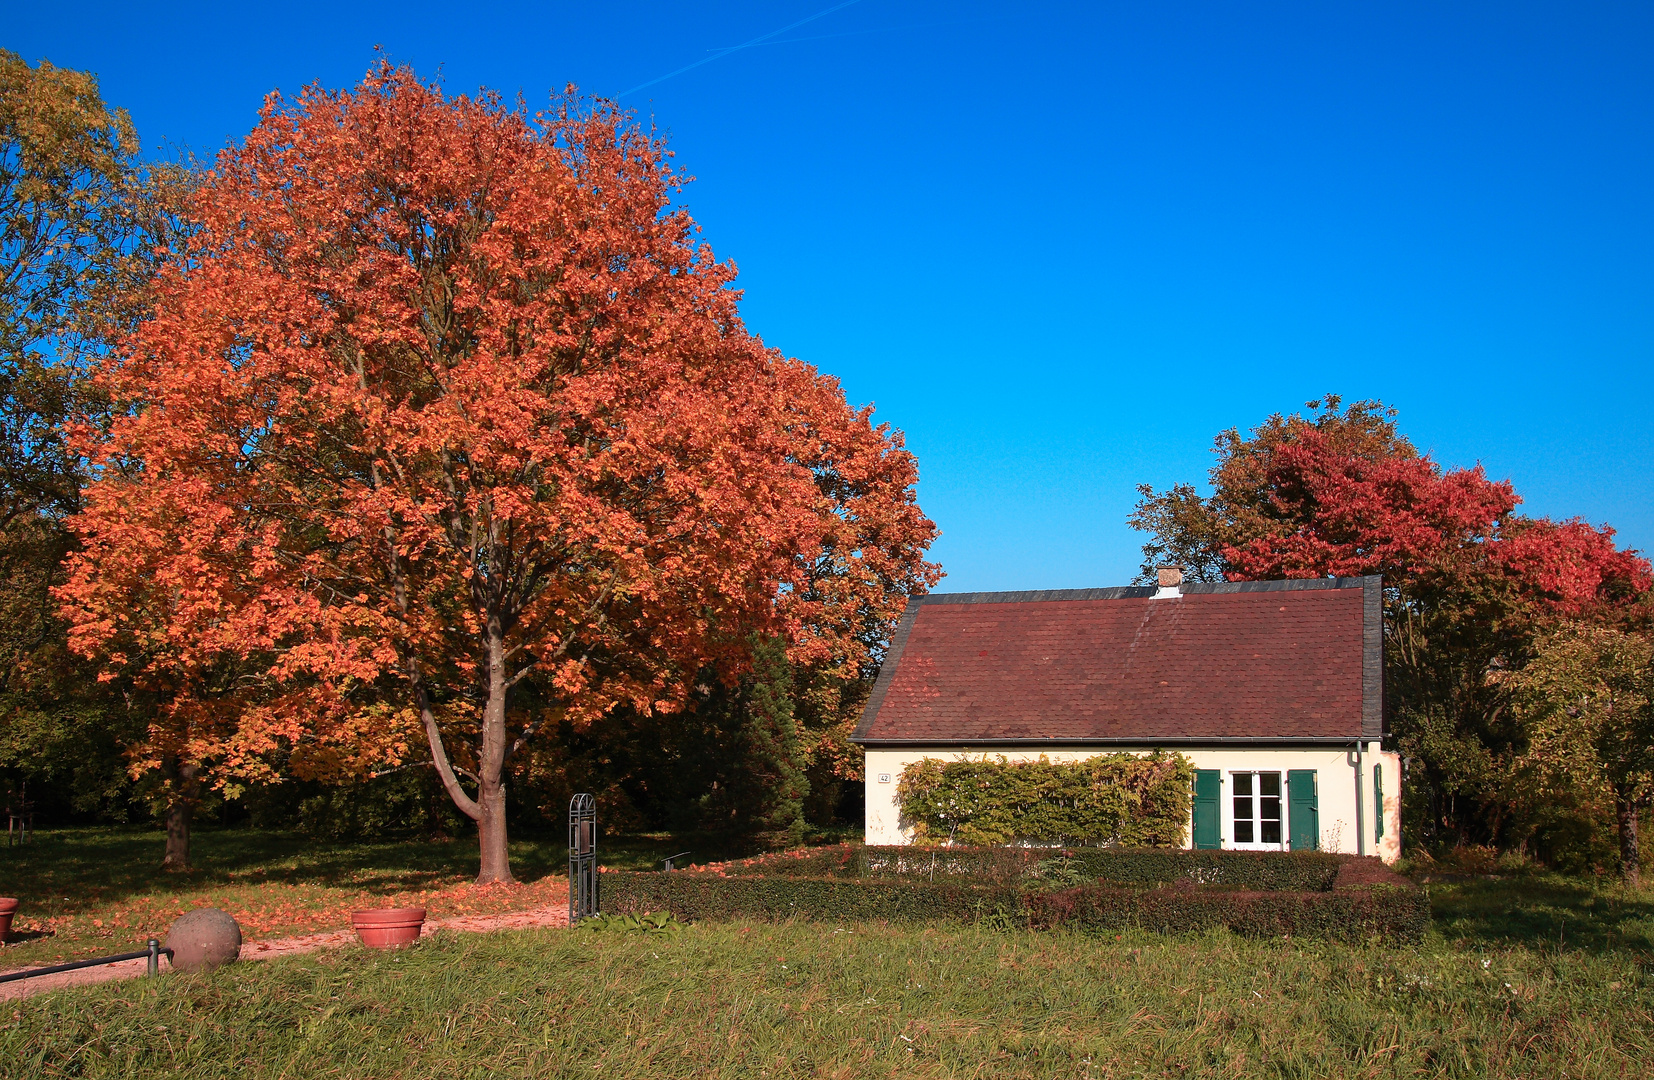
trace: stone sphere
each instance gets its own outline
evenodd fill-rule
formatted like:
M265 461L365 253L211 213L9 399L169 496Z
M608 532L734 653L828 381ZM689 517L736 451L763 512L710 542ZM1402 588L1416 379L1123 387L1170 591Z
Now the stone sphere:
M170 929L164 945L173 950L170 960L173 969L187 972L212 970L239 957L242 941L241 928L230 915L220 909L205 908L192 911L179 918Z

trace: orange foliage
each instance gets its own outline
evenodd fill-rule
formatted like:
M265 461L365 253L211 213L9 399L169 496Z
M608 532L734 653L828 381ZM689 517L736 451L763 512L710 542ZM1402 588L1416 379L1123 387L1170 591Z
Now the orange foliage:
M610 106L566 97L536 116L491 96L451 97L385 65L347 93L308 89L291 106L272 94L247 142L223 155L193 205L199 228L159 282L157 311L100 376L126 411L107 434L79 433L99 473L74 524L84 544L60 593L76 649L100 654L162 696L163 712L140 768L173 753L232 775L258 775L280 756L305 775L352 773L402 760L421 730L451 797L481 827L484 881L505 879L503 762L534 730L507 731L507 693L527 680L549 713L587 721L623 701L646 712L678 709L697 669L741 670L754 635L785 636L797 661L854 671L889 632L907 597L936 579L922 555L935 531L912 500L917 468L897 435L849 407L836 382L765 347L740 324L732 265L716 262L686 212L670 205L679 182L663 146Z

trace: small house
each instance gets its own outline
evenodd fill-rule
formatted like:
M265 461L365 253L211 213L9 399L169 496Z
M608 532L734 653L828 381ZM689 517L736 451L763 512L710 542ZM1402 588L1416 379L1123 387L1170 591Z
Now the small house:
M896 789L905 766L922 759L1001 754L1009 760L1075 760L1103 753L1176 750L1196 767L1187 843L1196 849L1315 850L1399 858L1401 777L1399 755L1383 750L1381 578L1369 577L1208 584L1184 582L1181 570L1162 569L1157 586L1027 592L932 594L910 599L853 739L865 749L866 842L899 845L912 839L901 818Z

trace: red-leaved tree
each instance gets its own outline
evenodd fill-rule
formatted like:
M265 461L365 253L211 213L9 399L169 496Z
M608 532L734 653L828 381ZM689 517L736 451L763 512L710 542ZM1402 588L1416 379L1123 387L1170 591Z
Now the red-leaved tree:
M1523 516L1512 484L1488 479L1481 467L1445 470L1399 433L1392 411L1377 402L1344 403L1331 395L1308 404L1314 415L1274 415L1245 436L1235 429L1218 436L1209 497L1183 483L1161 493L1144 486L1131 524L1154 535L1145 548L1145 575L1155 563L1183 563L1197 578L1239 580L1382 574L1385 584L1386 700L1391 730L1416 766L1407 789L1412 838L1522 842L1543 824L1541 811L1522 789L1513 768L1527 740L1512 705L1508 674L1529 660L1535 641L1569 621L1619 625L1646 619L1654 576L1641 554L1616 548L1612 528Z
M1595 528L1577 519L1561 522L1512 515L1520 501L1510 481L1489 481L1481 467L1443 470L1427 456L1398 453L1374 457L1355 452L1322 430L1306 425L1295 437L1268 451L1266 473L1268 522L1250 538L1221 547L1230 579L1244 580L1381 574L1394 586L1425 584L1439 588L1463 588L1472 578L1501 578L1502 590L1558 616L1576 617L1621 604L1651 587L1649 564L1635 552L1616 549L1611 527Z
M105 438L81 434L100 474L75 525L85 546L61 595L76 646L132 671L164 701L147 763L229 774L259 769L276 754L316 776L390 764L421 734L449 796L480 828L480 882L507 880L505 763L545 718L510 712L512 690L529 679L556 717L581 723L623 702L646 713L679 709L697 671L740 672L756 641L782 638L799 662L855 667L937 572L922 556L935 531L914 503L915 464L897 436L848 406L837 383L763 346L739 321L732 266L716 262L673 197L679 183L663 145L610 106L565 95L535 116L489 95L453 97L385 65L352 91L269 99L257 129L207 176L193 206L199 229L162 279L156 313L101 375L126 412Z

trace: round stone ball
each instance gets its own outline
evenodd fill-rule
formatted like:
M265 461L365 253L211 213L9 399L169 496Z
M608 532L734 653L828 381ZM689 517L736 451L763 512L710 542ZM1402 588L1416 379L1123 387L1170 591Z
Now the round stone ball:
M202 908L187 913L174 922L164 944L173 951L169 961L178 972L209 971L239 958L242 941L241 928L227 912L214 908Z

